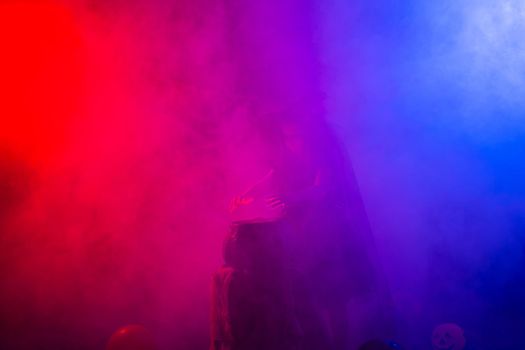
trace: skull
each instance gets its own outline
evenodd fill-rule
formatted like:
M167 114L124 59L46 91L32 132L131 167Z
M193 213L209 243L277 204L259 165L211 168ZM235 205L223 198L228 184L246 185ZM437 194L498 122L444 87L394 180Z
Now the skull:
M465 346L466 341L463 333L463 329L456 324L451 323L437 325L433 331L432 340L433 350L463 350Z

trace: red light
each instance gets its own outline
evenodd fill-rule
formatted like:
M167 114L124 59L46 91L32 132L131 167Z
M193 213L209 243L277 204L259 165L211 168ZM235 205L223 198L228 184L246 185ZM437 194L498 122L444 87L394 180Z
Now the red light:
M0 143L0 147L6 147L33 161L45 159L63 143L68 122L78 107L80 101L82 85L82 71L81 38L72 16L65 8L50 2L39 2L19 1L0 4Z

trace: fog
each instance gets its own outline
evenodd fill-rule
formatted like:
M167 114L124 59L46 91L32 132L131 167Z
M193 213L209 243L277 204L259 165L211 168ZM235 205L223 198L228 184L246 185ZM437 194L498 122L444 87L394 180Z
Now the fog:
M208 346L210 276L221 264L221 245L231 219L228 209L230 199L269 171L276 151L274 135L278 120L268 117L291 109L300 115L320 114L346 146L374 238L377 262L394 301L397 340L408 348L430 348L431 328L440 323L455 322L464 328L468 344L475 348L513 349L523 345L524 307L523 243L524 203L523 131L524 47L520 40L525 18L523 5L517 0L494 5L487 1L367 2L324 1L254 2L224 1L16 1L0 3L3 80L0 131L0 309L0 347L7 349L101 349L118 326L141 323L158 339L160 349L201 349ZM362 300L354 301L354 322L369 322L373 307Z

